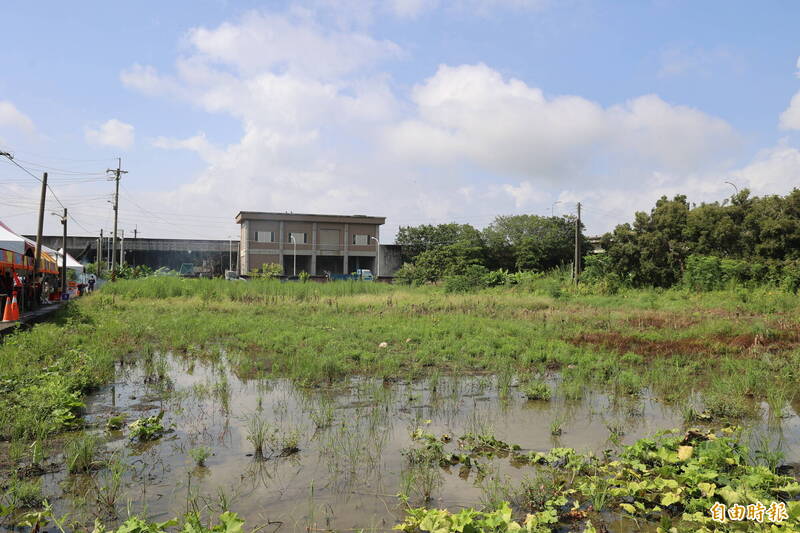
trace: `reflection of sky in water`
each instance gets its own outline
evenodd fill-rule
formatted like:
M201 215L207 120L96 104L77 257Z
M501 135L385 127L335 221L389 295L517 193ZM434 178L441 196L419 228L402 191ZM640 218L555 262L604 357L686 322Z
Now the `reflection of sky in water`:
M623 427L625 444L665 429L681 427L681 411L657 402L646 393L638 398L617 398L586 390L582 401L567 402L557 392L549 402L527 402L513 386L506 402L499 399L494 379L486 376L440 377L433 392L430 380L385 384L377 380L357 379L335 390L323 388L295 388L287 380L240 380L220 365L185 364L178 359L169 359L170 394L162 396L155 385L146 383L141 368L129 367L119 373L117 384L99 391L89 402L87 420L103 425L113 409L126 413L128 421L165 409L164 423L174 429L157 442L133 446L120 434L107 445L110 450L124 450L131 466L126 476L125 496L118 499L118 508L123 516L128 499L134 512L146 511L152 519L165 519L185 513L188 501L217 514L223 502L246 519L250 528L271 521L283 531L304 529L312 523L321 528L390 528L403 516L397 498L404 459L400 451L410 444L409 433L420 424L433 433L459 436L472 429L490 429L500 440L521 445L524 450L542 451L558 445L599 453L612 446L608 426ZM288 458L254 461L246 429L246 418L258 412L280 432L299 431L301 452ZM443 484L431 506L456 508L481 504L481 490L474 469L466 479L460 479L458 466L443 472ZM798 417L794 414L799 405L786 408L793 416L759 424L759 429L769 428L770 441L783 446L788 462L800 459ZM514 481L533 474L531 467L516 468L506 459L494 459L488 469L493 475ZM68 484L63 472L45 478L45 496L58 496ZM205 468L196 468L187 452L201 444L214 450ZM90 497L82 507L68 498L54 499L57 512L95 509ZM317 430L311 412L323 413L326 406L334 406L333 425ZM564 434L553 438L550 429L552 420L561 420Z

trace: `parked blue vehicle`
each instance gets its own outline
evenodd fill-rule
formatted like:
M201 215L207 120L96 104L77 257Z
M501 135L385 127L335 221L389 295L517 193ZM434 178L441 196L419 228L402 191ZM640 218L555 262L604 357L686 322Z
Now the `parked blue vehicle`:
M328 278L332 281L344 281L348 280L361 281L373 281L374 279L372 272L368 269L357 269L356 271L350 274L337 274L329 273Z

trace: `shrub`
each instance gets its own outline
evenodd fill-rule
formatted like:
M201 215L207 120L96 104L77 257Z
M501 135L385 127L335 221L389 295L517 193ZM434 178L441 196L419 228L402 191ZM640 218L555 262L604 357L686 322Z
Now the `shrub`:
M686 287L695 290L709 291L721 288L723 281L723 274L720 259L712 256L690 255L686 261L683 282Z
M414 263L404 263L402 267L395 272L394 281L400 284L411 285L416 285L424 283L426 281L423 276L421 271Z
M467 292L480 289L486 287L486 279L488 272L486 268L480 265L468 265L465 269L463 274L447 276L445 279L445 292Z
M497 270L491 271L486 273L484 277L484 285L488 287L500 286L509 283L510 274L508 270L502 268Z
M250 270L250 276L254 278L271 279L279 277L283 274L283 270L282 266L276 263L263 263L260 268L255 268Z
M787 262L783 269L783 275L782 284L785 289L791 293L796 294L800 288L800 263L795 261L791 262Z

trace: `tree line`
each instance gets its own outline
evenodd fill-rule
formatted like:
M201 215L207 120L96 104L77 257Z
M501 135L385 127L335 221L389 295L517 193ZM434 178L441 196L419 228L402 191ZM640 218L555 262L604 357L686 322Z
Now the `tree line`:
M649 212L635 212L632 223L621 224L601 237L598 248L594 250L579 228L585 268L582 281L618 287L668 287L683 284L702 290L720 288L728 283L753 284L769 283L785 285L794 292L800 285L800 190L795 189L786 195L753 196L746 188L726 200L711 203L690 204L685 195L660 198ZM486 276L492 272L541 272L573 266L576 217L562 216L513 215L496 217L490 225L480 230L468 224L447 224L400 227L395 241L402 246L404 265L396 275L398 280L413 283L433 282L459 276L483 280L483 284L492 284ZM493 276L499 282L503 276Z
M670 199L661 196L650 213L636 212L633 223L620 224L601 238L600 246L604 253L595 255L587 266L587 278L601 277L626 286L641 287L645 286L668 287L681 283L700 289L715 289L727 283L787 283L793 291L800 252L800 190L795 189L785 196L775 195L754 197L746 188L722 202L690 204L683 194Z
M401 245L404 265L396 274L397 280L414 283L435 282L449 277L469 275L473 277L493 271L507 272L516 271L546 271L572 264L574 253L575 227L576 220L574 216L547 217L527 215L498 216L482 231L468 224L447 224L400 227L395 242ZM581 226L580 237L585 251L588 247Z

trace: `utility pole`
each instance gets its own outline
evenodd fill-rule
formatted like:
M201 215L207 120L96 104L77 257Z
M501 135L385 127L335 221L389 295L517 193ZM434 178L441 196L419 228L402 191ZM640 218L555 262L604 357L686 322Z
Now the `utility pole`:
M574 268L574 283L577 285L579 281L581 252L580 234L581 216L581 203L577 202L577 217L575 223L575 245Z
M96 274L98 278L102 276L102 269L101 264L104 258L103 255L103 230L101 227L100 231L100 235L98 248L96 258L97 273Z
M62 257L61 288L62 295L66 293L67 291L66 271L67 265L67 215L68 213L67 208L64 208L63 218L62 216L61 222L63 226Z
M35 257L32 278L35 284L41 258L41 252L44 215L46 196L48 173L44 171L43 175L40 199L38 223L36 240ZM40 298L36 297L37 303Z
M117 169L107 169L107 172L114 173L115 187L115 193L113 209L114 211L114 217L113 240L111 254L111 277L112 281L115 280L116 275L117 255L117 236L118 214L119 185L121 174L127 173L127 171L121 171L121 158L118 158L118 165Z
M136 243L138 231L138 225L139 224L135 225L134 234L133 256L132 260L133 264L134 268L136 265L136 254L135 256L136 248Z

